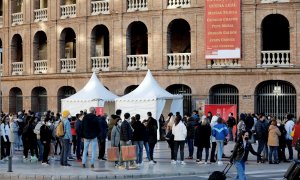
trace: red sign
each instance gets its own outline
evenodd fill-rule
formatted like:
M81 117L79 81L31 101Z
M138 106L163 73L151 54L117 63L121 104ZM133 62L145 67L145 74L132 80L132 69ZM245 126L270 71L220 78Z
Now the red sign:
M212 105L205 105L205 114L207 117L207 113L210 111L212 114L212 116L216 115L218 113L220 114L220 118L221 117L226 121L227 121L229 113L233 112L233 116L236 120L237 114L237 107L236 105L220 104L214 104Z
M241 9L240 0L206 0L206 23L205 21L206 27L206 46L205 59L236 59L241 58Z
M104 108L102 107L96 107L96 116L100 116L98 115L102 116L104 113Z

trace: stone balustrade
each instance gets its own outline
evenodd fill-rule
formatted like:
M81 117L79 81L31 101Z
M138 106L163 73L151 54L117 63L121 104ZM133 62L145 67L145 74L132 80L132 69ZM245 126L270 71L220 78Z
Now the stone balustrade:
M262 59L261 64L256 65L258 66L263 67L289 67L293 66L290 62L290 51L288 50L280 50L278 51L261 51L261 57Z
M169 9L180 8L186 8L191 6L191 0L168 0L167 8Z
M23 71L23 67L24 63L22 62L13 62L12 65L12 75L22 75Z
M13 13L12 16L12 25L22 24L23 22L23 13L21 12L17 13Z
M67 58L63 59L60 59L61 65L61 71L62 73L71 72L76 72L76 58Z
M91 6L92 10L91 11L91 15L105 14L109 14L109 0L106 0L102 1L93 1L91 2Z
M147 61L148 55L146 54L142 55L127 55L127 70L147 70L147 63L148 63Z
M47 21L48 17L47 10L47 8L42 8L44 9L35 9L34 12L34 20L35 22L42 21Z
M34 74L46 74L48 69L47 64L47 60L36 60L38 61L34 61Z
M147 11L148 9L148 1L146 0L127 0L127 12L142 11Z
M191 54L192 53L169 53L171 54L167 54L168 62L168 69L188 69L190 68Z
M62 5L60 6L61 12L61 19L69 18L72 17L76 17L76 4L71 4L69 5Z
M230 68L234 68L241 67L241 65L239 63L239 59L210 59L212 60L207 60L208 62L208 68L226 68L226 67Z
M101 57L91 57L92 67L92 71L109 71L109 56L105 56Z

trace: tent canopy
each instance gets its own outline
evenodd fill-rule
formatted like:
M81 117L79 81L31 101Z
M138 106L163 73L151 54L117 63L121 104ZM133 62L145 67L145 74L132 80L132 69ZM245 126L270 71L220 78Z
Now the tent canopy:
M115 110L111 106L109 111L107 108L105 104L113 104L114 107L114 100L119 97L117 96L105 88L102 83L101 83L97 77L95 72L94 72L91 77L90 79L84 87L79 91L73 95L67 98L63 99L62 100L62 110L67 109L71 112L72 116L73 115L77 113L81 110L88 109L92 106L99 107L103 107L107 109L103 111L105 112Z

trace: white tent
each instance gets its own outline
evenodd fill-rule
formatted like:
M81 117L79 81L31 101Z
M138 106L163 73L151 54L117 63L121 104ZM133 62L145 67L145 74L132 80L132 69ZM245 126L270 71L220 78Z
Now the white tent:
M104 107L104 112L110 115L114 113L114 107L115 105L114 100L119 97L117 96L105 88L101 82L99 80L94 72L91 77L87 84L79 91L73 95L67 98L63 99L62 98L61 104L62 110L66 109L70 111L71 115L75 115L75 114L80 112L80 110L88 109L93 106L96 107Z
M167 115L169 112L173 112L174 115L176 111L182 114L183 104L183 99L181 95L173 95L161 87L159 85L152 75L149 69L144 79L138 87L133 91L128 94L116 99L115 104L116 109L121 109L123 113L129 112L131 116L137 114L141 114L141 120L147 119L147 112L151 112L153 117L158 121L161 114Z

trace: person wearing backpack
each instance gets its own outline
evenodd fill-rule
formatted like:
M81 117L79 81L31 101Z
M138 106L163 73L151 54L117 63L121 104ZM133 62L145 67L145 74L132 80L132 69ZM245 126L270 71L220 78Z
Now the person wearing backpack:
M294 134L292 144L295 148L295 149L297 152L297 159L300 160L300 116L297 120L295 125L294 126L294 130L293 128Z
M63 128L64 136L60 139L62 140L62 144L61 157L60 162L62 166L71 166L68 162L68 156L70 152L70 145L72 142L72 138L70 122L69 123L68 117L70 116L70 112L68 110L64 110L62 113L62 117L61 119L63 124ZM58 130L60 125L58 125L57 130Z
M39 149L38 161L42 161L43 157L43 153L44 149L43 145L40 139L40 129L43 124L44 126L44 122L43 120L39 120L34 129L34 133L36 134L37 139L38 151ZM36 119L38 119L37 117Z

